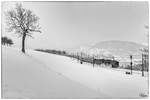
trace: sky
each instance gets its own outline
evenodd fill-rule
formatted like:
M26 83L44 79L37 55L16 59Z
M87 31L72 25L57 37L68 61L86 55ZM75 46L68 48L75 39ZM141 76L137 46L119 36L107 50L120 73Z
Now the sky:
M40 19L39 22L42 28L42 30L41 28L42 33L36 33L33 35L34 39L27 37L26 42L26 48L38 48L57 49L55 48L61 49L70 48L83 45L88 44L88 45L103 41L116 40L126 41L130 41L142 44L144 44L148 43L147 38L148 31L149 30L144 27L145 25L149 25L148 21L149 16L148 11L148 2L143 2L141 1L137 2L133 1L115 2L116 1L110 2L79 2L75 1L77 2L21 2L24 8L32 10ZM5 19L5 15L4 13L8 10L13 9L13 8L17 2L3 2L2 5L2 36L6 36L11 37L17 47L21 47L21 38L18 38L15 34L7 32L6 30Z

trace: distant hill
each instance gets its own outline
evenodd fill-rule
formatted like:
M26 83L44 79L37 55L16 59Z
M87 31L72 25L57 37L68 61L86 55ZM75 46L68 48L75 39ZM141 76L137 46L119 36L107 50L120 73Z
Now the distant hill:
M99 49L103 49L113 54L113 55L122 56L126 56L131 54L135 55L139 55L141 53L140 49L142 48L146 48L146 46L144 45L132 42L124 41L120 41L114 40L112 41L105 41L97 43L91 47L89 48L91 49L98 48Z
M120 62L125 63L123 62L128 62L129 64L130 60L130 55L133 55L133 61L137 63L141 62L141 58L142 54L141 49L143 48L147 48L147 46L133 42L125 41L111 40L113 41L106 41L100 42L90 45L91 44L87 45L83 45L79 47L72 50L70 51L77 51L81 52L79 51L86 52L88 54L92 54L93 56L93 53L98 56L104 58L102 57L106 58L105 57L109 59L109 58L113 57Z

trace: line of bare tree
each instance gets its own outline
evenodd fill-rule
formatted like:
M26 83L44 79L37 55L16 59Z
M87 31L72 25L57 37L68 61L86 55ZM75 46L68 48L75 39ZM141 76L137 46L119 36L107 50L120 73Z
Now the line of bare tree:
M49 53L61 55L66 55L66 51L62 50L55 50L43 49L36 49L34 50L39 51Z

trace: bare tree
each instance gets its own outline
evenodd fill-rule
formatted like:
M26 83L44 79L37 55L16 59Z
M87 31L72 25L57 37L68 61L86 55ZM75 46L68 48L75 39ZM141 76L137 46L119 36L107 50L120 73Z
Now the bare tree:
M11 32L16 33L14 34L19 34L19 37L22 37L22 50L21 50L24 54L25 52L25 42L26 36L32 37L32 34L35 32L41 32L40 29L39 22L38 24L39 20L39 16L38 18L31 10L26 9L22 7L22 4L16 4L16 7L13 9L6 12L6 22L8 27L8 31Z

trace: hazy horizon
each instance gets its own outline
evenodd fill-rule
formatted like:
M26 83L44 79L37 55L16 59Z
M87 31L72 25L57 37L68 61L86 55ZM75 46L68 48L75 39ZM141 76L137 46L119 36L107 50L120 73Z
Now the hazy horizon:
M85 44L89 45L102 41L108 41L112 40L127 41L135 42L141 44L148 44L147 36L148 30L143 26L148 25L148 15L149 17L148 10L148 2L137 2L133 1L127 2L129 1L119 2L79 2L75 1L77 2L21 2L23 6L24 7L33 11L40 19L39 21L42 28L42 30L41 28L42 33L36 33L33 35L34 39L30 38L30 37L26 39L26 48L70 48L83 45ZM4 24L2 26L2 36L7 36L11 38L14 42L16 47L21 47L21 38L17 38L14 34L6 32ZM18 2L2 2L2 22L5 23L4 17L4 12L13 7Z

